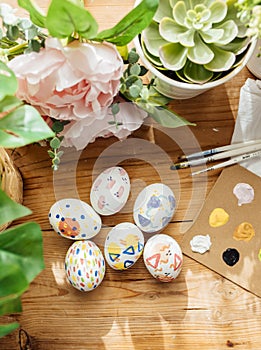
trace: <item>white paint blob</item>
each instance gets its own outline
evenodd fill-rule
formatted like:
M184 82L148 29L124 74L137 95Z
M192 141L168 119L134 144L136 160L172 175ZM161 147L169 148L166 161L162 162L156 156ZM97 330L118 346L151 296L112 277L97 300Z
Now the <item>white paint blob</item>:
M251 203L254 199L254 190L252 186L246 183L238 183L233 189L233 193L236 197L238 200L238 205L240 206L243 204L247 204Z
M193 237L193 238L190 242L191 250L198 253L203 254L210 249L211 244L210 236L208 235L197 235Z

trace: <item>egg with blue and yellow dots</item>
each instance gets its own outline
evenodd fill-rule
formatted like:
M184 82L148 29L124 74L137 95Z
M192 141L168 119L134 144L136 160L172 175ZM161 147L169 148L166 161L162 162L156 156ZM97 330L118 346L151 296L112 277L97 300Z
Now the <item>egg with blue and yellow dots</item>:
M84 292L93 290L97 288L101 283L105 275L105 261L102 253L98 246L93 242L89 240L82 241L75 241L68 250L65 259L65 270L67 279L72 286L77 289Z
M98 234L101 228L101 219L99 215L95 212L91 206L81 200L72 198L60 200L53 204L49 212L49 220L52 227L58 234L64 237L69 239L76 240L88 239L93 237Z
M160 183L155 183L145 187L139 194L136 199L134 205L133 211L133 215L135 223L141 231L148 233L154 233L159 232L165 228L171 220L176 208L176 200L173 192L170 187L164 184Z

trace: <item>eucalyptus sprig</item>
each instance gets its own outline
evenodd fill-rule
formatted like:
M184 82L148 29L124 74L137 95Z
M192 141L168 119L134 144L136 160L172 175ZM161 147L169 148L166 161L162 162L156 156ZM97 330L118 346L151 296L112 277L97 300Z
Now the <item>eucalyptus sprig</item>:
M39 52L40 48L44 46L44 40L46 36L30 19L17 17L15 14L15 10L9 5L4 3L0 5L0 16L2 23L2 28L0 28L0 59L6 62L14 57L14 56L34 51Z
M125 62L127 66L121 79L120 93L125 99L134 103L149 114L155 121L163 126L173 128L188 125L196 125L189 122L167 107L171 99L161 94L155 89L154 78L151 78L148 84L144 84L144 77L148 71L139 61L139 56L134 47L129 52Z

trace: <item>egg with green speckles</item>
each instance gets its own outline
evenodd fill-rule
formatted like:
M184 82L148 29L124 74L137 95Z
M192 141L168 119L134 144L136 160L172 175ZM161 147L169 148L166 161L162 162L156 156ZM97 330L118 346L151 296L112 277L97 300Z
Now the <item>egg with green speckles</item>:
M49 211L49 221L52 227L57 233L63 237L74 240L78 240L89 239L93 237L99 233L102 224L100 216L95 212L91 206L84 202L78 199L70 198L62 199L53 204Z
M83 241L75 241L68 250L65 259L65 270L67 279L72 286L77 289L84 292L88 292L93 290L97 288L101 283L105 275L105 261L102 253L98 246L93 242L89 240L85 240Z

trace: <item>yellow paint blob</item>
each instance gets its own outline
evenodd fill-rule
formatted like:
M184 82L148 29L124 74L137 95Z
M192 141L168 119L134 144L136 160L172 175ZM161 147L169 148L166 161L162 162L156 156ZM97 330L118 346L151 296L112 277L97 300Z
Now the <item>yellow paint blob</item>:
M209 217L209 225L212 227L219 227L224 225L228 222L229 218L229 216L227 212L222 208L215 208L211 213Z
M254 236L255 235L255 231L251 223L246 222L242 222L239 226L237 226L233 234L233 238L236 240L250 241Z

